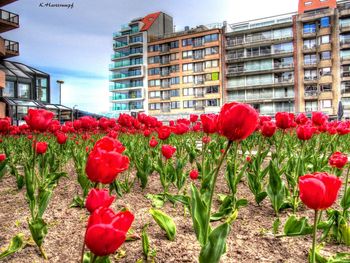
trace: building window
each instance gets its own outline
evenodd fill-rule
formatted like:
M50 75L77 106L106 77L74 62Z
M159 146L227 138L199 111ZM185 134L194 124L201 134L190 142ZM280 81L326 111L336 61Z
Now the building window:
M213 93L218 93L219 91L219 86L209 86L207 87L206 88L206 93L210 93L208 94Z
M149 86L152 86L150 87L155 86L160 86L160 80L150 80L149 82Z
M183 107L186 108L193 108L194 106L194 101L192 100L188 100L190 101L183 101Z
M174 102L171 102L171 109L179 109L180 107L180 102L178 101Z
M317 80L317 71L315 70L305 70L304 75L304 80L309 81L313 80Z
M20 83L18 83L18 98L28 98L29 100L30 90L30 84Z
M331 68L329 67L325 67L327 68L321 68L320 71L320 76L327 76L331 75Z
M193 76L183 76L183 82L184 84L189 83L193 83Z
M183 64L182 71L192 71L193 69L193 64L191 63L187 64Z
M219 47L208 47L210 48L205 48L205 53L206 57L207 55L211 55L218 54L219 52Z
M176 84L180 84L180 78L178 77L174 77L170 79L170 84L172 85Z
M182 42L182 46L184 47L192 45L192 39L190 38L188 39L183 39Z
M194 89L192 88L186 88L184 89L183 90L183 96L193 96L194 92Z
M218 106L218 99L211 99L207 100L207 104L206 102L207 106Z
M3 95L1 96L6 97L14 97L15 95L15 83L11 81L6 81L6 84L4 89L3 90Z
M37 99L44 102L47 102L47 79L45 78L38 78L36 82L37 88L36 86L37 92Z
M207 35L204 37L204 41L206 42L210 42L217 41L218 39L218 34L210 34L212 35Z
M160 91L151 91L153 92L149 92L149 97L152 98L159 98L160 96Z
M313 54L309 55L305 55L304 58L304 63L305 65L316 64L317 62L316 54Z
M311 6L312 5L312 1L307 1L309 2L305 2L304 5L307 6Z
M160 68L152 68L148 70L148 74L152 76L153 75L159 75L160 73Z
M332 100L322 100L322 108L331 108L332 106Z
M176 90L170 90L170 96L172 97L176 97L180 96L180 94L179 89L174 89Z
M149 105L149 109L152 110L160 110L160 103L150 103Z
M321 17L320 24L321 28L325 28L330 27L330 17L323 17L322 19Z
M307 112L318 111L318 102L316 101L306 101L305 104L305 111Z
M316 24L304 24L303 27L303 32L304 34L315 33L316 31Z
M214 68L218 67L219 61L217 60L209 60L211 61L206 61L205 64L205 68Z
M320 91L323 92L327 92L332 91L332 85L330 84L320 84Z
M170 56L170 60L172 61L180 59L179 58L179 53L172 53Z
M325 35L320 38L321 42L321 44L326 44L330 43L330 35Z
M321 60L327 60L331 59L331 52L329 51L324 51L326 52L321 52Z
M179 46L179 41L174 41L170 42L170 47L171 49L176 48L180 47Z

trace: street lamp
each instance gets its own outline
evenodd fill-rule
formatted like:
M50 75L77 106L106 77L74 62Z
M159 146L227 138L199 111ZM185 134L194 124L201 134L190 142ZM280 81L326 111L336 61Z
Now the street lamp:
M61 85L65 83L64 82L63 80L57 80L56 82L58 83L59 87L59 103L61 106Z
M74 112L76 107L78 107L78 105L74 105L72 109L72 114L71 119L72 117L72 123L74 120Z

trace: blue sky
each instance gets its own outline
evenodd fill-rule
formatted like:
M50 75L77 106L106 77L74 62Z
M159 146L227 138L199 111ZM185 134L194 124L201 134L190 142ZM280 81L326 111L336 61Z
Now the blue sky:
M128 23L131 19L144 16L149 13L162 11L172 16L177 30L183 29L185 25L192 26L226 21L232 23L258 18L297 11L298 0L168 0L54 0L50 1L30 0L20 0L3 8L20 15L20 28L3 34L5 38L20 42L20 56L12 59L27 64L51 74L51 86L54 93L57 88L56 80L60 79L65 82L62 86L62 104L69 106L78 105L78 108L92 112L105 112L109 110L109 80L109 65L112 52L112 34L118 30L122 24ZM65 4L74 3L73 9L46 7L40 7L40 3Z

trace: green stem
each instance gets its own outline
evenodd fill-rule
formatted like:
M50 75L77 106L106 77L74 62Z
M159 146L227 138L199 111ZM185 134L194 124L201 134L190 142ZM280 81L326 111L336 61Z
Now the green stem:
M305 141L302 141L302 143L299 158L298 158L296 170L295 175L295 184L293 188L293 213L296 214L296 212L298 205L299 194L298 193L298 181L300 176L302 176L299 173L300 168L300 164L302 161L304 157L304 151Z
M201 177L202 185L205 177L204 161L206 154L207 147L207 143L203 143L203 140L202 143L202 162L201 171L201 175L202 179ZM207 138L209 135L210 134L207 134Z
M207 219L205 227L206 232L204 233L208 233L209 225L211 214L211 208L213 196L215 188L216 182L219 172L224 160L227 153L233 142L234 141L229 141L225 150L222 154L219 160L218 165L216 169L212 184L211 185L209 202L208 204ZM207 243L207 237L208 239L207 235L206 238L205 243Z
M43 246L39 246L40 253L41 253L45 260L47 260L48 259L46 254L43 248L41 247Z
M317 261L315 261L316 245L316 238L317 228L318 214L318 210L315 210L314 220L313 233L312 250L312 252L311 263L315 263Z
M90 260L90 263L95 263L97 259L97 257L94 253Z
M349 175L350 167L348 167L348 168L345 181L344 193L344 197L346 196L348 187L349 179ZM345 217L346 209L343 209L343 217Z
M285 133L285 132L283 129L281 139L279 145L277 146L275 154L278 159L278 154L280 153L280 149L282 148L283 141ZM279 163L277 158L277 160L277 166ZM278 165L277 167L279 167Z

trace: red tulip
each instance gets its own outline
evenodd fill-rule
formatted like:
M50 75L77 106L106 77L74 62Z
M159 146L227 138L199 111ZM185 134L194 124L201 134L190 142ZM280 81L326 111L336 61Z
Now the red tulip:
M124 242L126 238L127 231L128 231L134 219L134 217L132 213L128 211L118 212L120 213L115 214L113 210L105 207L101 207L94 211L92 215L90 215L87 228L85 239L85 243L92 253L98 256L106 256L115 252Z
M307 125L300 125L302 126L298 126L297 131L296 129L297 136L300 140L304 140L305 141L311 139L314 133L314 127Z
M150 147L154 148L155 147L158 145L158 142L153 136L149 143Z
M202 138L202 142L205 144L207 144L211 141L211 137L207 136L205 136Z
M316 210L323 210L328 208L335 202L340 188L342 184L341 180L335 176L329 174L325 172L321 173L317 172L313 174L307 174L299 178L299 185L300 197L304 204L310 208Z
M246 159L247 162L251 162L252 160L250 156L247 156Z
M37 154L43 154L47 151L48 145L48 143L46 142L36 142L35 145L35 150Z
M230 141L239 141L243 140L252 134L255 130L257 126L259 121L259 117L255 109L250 106L250 105L232 102L233 103L228 103L223 106L220 113L218 117L218 123L219 133L224 136Z
M103 150L109 152L114 151L119 153L123 153L125 149L125 148L122 143L119 140L109 137L106 136L96 142L93 149L94 150L98 149Z
M1 118L0 121L0 132L5 133L9 131L11 126L11 119L8 117L4 118Z
M162 145L162 146L161 150L163 155L166 159L170 159L176 151L176 148L170 145Z
M171 128L166 126L163 126L159 128L158 131L158 138L162 140L166 140L171 134Z
M328 116L321 112L312 112L312 119L311 117L312 123L316 126L323 126L326 122L327 124L328 118Z
M109 152L103 150L97 149L91 152L87 160L86 167L86 172L89 179L93 182L99 182L105 184L109 184L113 182L116 178L118 174L128 169L130 161L128 157L121 154L113 151Z
M104 207L108 208L113 202L115 200L115 196L113 196L109 195L109 193L107 189L101 189L101 190L92 188L94 189L91 189L86 199L86 201L85 206L90 213L92 213L97 209L100 207Z
M190 122L194 123L195 122L198 120L198 115L192 114L190 114Z
M263 123L261 127L261 134L265 137L271 137L275 134L276 130L276 124L274 122L270 121L267 121L263 122Z
M68 136L64 133L60 132L56 134L57 142L62 145L63 144L65 144L68 138Z
M2 153L1 155L0 153L0 162L3 162L6 158L6 154Z
M192 180L196 180L198 178L199 174L200 173L196 170L191 170L189 174L189 175Z
M202 124L203 128L203 132L210 134L213 133L217 132L218 126L217 128L218 122L217 124L218 115L214 114L202 114L200 117Z
M276 126L281 129L285 130L295 126L294 119L294 114L286 112L279 112L275 114Z
M335 152L330 156L329 161L330 166L335 167L339 169L341 169L347 164L348 160L348 159L347 155L340 152Z
M52 112L41 109L29 109L28 111L28 115L24 117L24 118L26 122L32 130L36 130L42 132L46 131L48 128L51 122L54 115Z
M305 125L309 120L307 116L306 117L305 113L301 113L296 117L295 122L300 125Z

